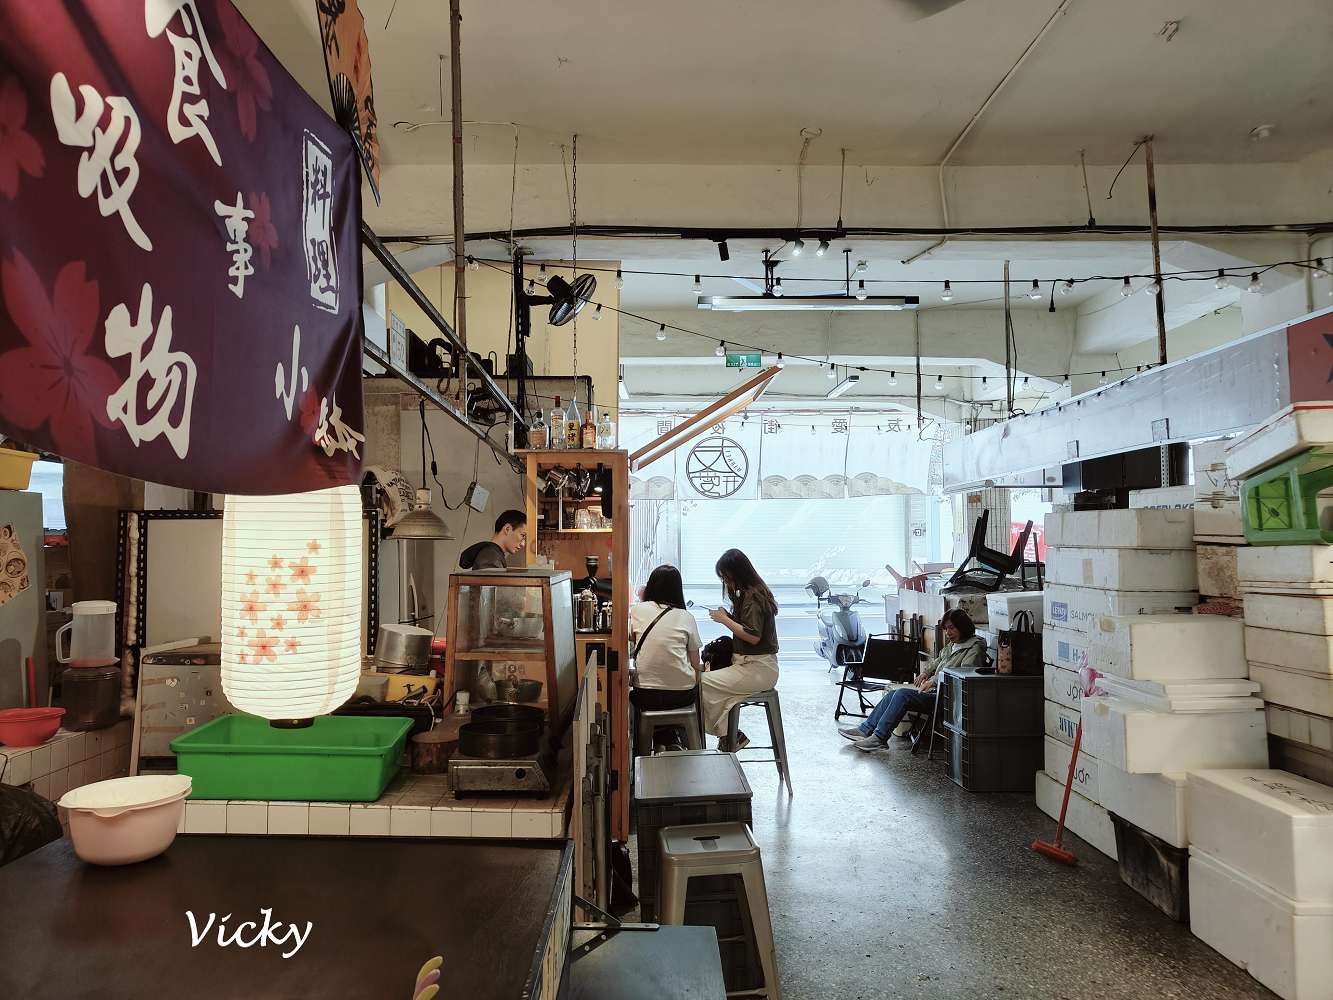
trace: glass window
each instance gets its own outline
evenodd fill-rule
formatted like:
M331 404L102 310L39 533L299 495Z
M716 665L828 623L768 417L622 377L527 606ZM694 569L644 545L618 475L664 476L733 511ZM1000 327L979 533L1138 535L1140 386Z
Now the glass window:
M33 464L29 491L41 493L43 506L43 527L49 531L63 531L67 529L63 493L63 463L41 459Z

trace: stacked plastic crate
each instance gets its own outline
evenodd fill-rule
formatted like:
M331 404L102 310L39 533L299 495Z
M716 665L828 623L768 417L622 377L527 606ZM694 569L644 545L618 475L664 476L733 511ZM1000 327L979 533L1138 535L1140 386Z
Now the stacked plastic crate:
M1036 804L1051 817L1058 816L1075 733L1083 706L1081 668L1103 669L1092 654L1093 637L1105 617L1185 611L1198 603L1193 510L1174 507L1052 513L1044 524L1047 556L1043 631L1046 695L1045 769L1036 776ZM1095 750L1086 745L1079 755L1066 822L1070 830L1112 858L1116 857L1114 828L1107 810L1101 805L1100 762Z

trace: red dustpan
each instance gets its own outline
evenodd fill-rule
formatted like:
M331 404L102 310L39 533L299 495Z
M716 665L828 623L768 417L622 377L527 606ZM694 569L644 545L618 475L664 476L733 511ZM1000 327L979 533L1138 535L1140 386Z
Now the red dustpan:
M1062 847L1062 840L1065 827L1065 820L1081 743L1082 722L1081 718L1076 729L1076 734L1055 838L1053 843L1036 840L1030 845L1033 850L1051 859L1071 866L1077 864L1077 859L1073 852Z

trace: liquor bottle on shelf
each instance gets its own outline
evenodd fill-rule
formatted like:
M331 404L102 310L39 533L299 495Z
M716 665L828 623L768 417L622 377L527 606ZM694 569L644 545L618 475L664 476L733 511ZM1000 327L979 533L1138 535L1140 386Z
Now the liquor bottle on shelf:
M545 416L539 411L534 414L528 432L528 448L536 450L546 449L548 445L548 429Z
M581 429L581 448L591 450L597 447L598 428L594 416L594 408L590 406L586 412L584 422Z
M552 449L563 449L566 445L567 430L566 425L566 414L561 405L561 397L555 396L554 405L550 411L548 421L548 447Z
M566 441L565 446L569 449L578 449L580 445L582 421L576 398L571 398L566 418Z
M616 448L616 428L611 418L609 410L603 409L597 428L596 439L596 448L609 450Z

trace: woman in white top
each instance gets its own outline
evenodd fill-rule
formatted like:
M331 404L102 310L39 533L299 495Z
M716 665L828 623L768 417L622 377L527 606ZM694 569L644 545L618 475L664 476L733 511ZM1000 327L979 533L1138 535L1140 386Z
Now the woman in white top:
M629 615L637 676L636 686L631 693L631 702L638 710L653 711L680 708L694 704L701 665L699 632L693 615L686 609L681 575L675 567L663 564L653 571L644 588L642 602L631 607Z

